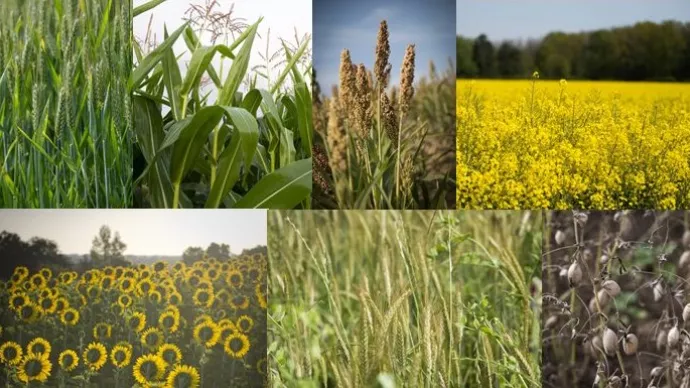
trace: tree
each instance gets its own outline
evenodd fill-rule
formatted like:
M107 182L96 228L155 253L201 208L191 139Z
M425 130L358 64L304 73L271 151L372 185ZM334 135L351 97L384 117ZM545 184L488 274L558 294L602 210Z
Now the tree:
M478 69L478 76L486 78L496 76L496 63L494 55L494 48L492 43L488 39L486 35L482 34L474 41L473 48L473 57Z
M502 77L512 77L523 76L525 72L523 67L521 50L516 46L510 42L505 41L501 44L497 53L498 71Z
M456 72L456 76L460 78L465 77L469 78L476 77L478 73L478 69L473 57L473 40L458 36L456 39L456 58L457 62Z
M211 243L206 250L206 256L215 258L219 260L228 260L230 256L230 248L228 244L223 244Z
M205 251L200 247L188 247L183 253L182 257L185 264L190 265L197 261L202 259L205 255Z
M128 265L123 254L127 246L121 239L118 232L116 232L113 238L111 230L107 225L103 225L100 229L98 235L93 238L90 254L92 260L96 266L113 266Z
M53 241L37 237L31 238L28 242L23 240L16 234L4 231L0 232L0 261L3 265L0 268L0 278L9 278L17 266L25 266L32 272L36 272L40 269L46 267L55 271L71 269L71 264L68 258L60 253L57 244Z
M267 246L263 245L258 245L254 247L249 249L244 249L241 253L241 255L246 255L261 254L266 255L268 254L268 250Z

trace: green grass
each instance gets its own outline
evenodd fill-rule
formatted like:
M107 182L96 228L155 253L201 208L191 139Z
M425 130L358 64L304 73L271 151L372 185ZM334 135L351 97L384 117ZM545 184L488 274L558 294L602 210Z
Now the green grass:
M302 57L308 51L309 39L305 39L293 50L284 43L284 62L276 78L270 78L267 90L256 87L259 75L268 78L267 74L248 68L261 19L243 29L240 35L233 37L226 31L221 32L221 39L208 46L202 45L199 26L221 24L201 18L170 32L158 32L166 38L147 54L139 45L135 45L136 65L128 84L134 95L135 166L134 171L136 188L135 207L176 208L204 207L209 208L271 208L286 209L311 207L312 153L311 93L304 75L310 73L310 65L300 66ZM182 38L191 57L188 68L183 72L177 58L182 54L174 52L172 45ZM135 16L165 2L155 0L134 9ZM214 98L203 82L206 76L216 93Z
M269 309L269 373L275 387L390 387L399 386L422 387L531 387L540 385L541 348L539 327L541 288L539 280L542 228L541 214L525 212L375 211L269 212L269 262L271 267Z
M95 0L3 0L0 4L0 207L44 208L67 207L81 208L124 207L131 205L132 172L131 129L131 97L125 85L131 71L131 1Z

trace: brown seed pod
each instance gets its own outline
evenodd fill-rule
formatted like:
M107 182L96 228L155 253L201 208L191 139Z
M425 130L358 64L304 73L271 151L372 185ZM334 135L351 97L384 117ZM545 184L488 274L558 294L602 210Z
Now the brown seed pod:
M566 237L564 232L560 230L557 230L555 234L555 240L556 244L561 245L565 242L565 239Z
M660 330L658 334L657 333L656 343L656 347L658 351L663 351L664 347L665 349L668 333L666 330Z
M568 270L568 280L571 287L573 287L580 283L582 279L582 270L579 265L577 261L574 261L570 266Z
M658 281L654 284L653 289L653 293L655 302L658 302L663 298L664 294L664 288L660 281Z
M636 353L637 351L639 342L637 336L631 333L626 335L625 340L623 346L624 353L627 355L632 355Z
M615 354L617 349L618 337L614 331L607 327L604 331L602 335L602 341L604 350L607 355L611 356Z
M604 281L602 285L602 290L605 290L607 294L608 294L613 298L620 294L621 290L621 289L617 282L614 280L609 279L609 280Z
M678 264L679 269L690 269L690 250L685 250L681 255L679 261L679 266Z
M682 237L682 243L684 247L689 248L690 248L690 229L685 231Z
M680 337L680 330L679 330L677 325L675 326L669 330L667 337L667 344L669 348L675 348L675 346L679 343Z
M601 353L603 350L603 343L601 337L602 336L594 336L590 342L590 348L591 354L593 358L598 358Z
M600 257L599 261L601 265L606 265L609 261L610 259L608 255L606 254L602 254Z
M687 324L690 319L690 303L689 303L687 304L686 304L683 310L682 317L683 317L683 321Z
M554 315L548 318L545 323L544 326L545 329L550 329L554 327L558 321L558 316Z
M650 377L653 379L658 377L662 375L664 371L663 367L659 366L657 366L652 369L650 373Z

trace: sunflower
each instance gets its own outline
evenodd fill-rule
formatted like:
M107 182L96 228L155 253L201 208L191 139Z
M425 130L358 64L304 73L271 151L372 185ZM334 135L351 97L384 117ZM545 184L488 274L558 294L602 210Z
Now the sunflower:
M148 295L149 300L154 304L157 305L161 303L163 298L161 294L158 290L151 290Z
M201 307L210 308L213 303L214 297L213 293L206 289L197 289L193 296L194 304Z
M61 369L65 371L69 372L73 370L78 366L79 360L77 353L73 350L69 349L61 352L58 359L58 363Z
M137 285L136 289L139 296L144 296L149 294L149 292L155 289L155 286L150 279L142 279Z
M132 351L131 347L119 344L114 346L111 352L110 358L113 365L118 368L124 368L128 366L131 361Z
M101 289L106 290L108 290L113 286L114 282L114 278L111 276L104 276L100 281L99 285Z
M93 329L93 333L94 339L98 341L102 341L110 338L112 333L112 327L111 325L106 323L100 322L95 325Z
M70 307L69 302L64 296L60 296L62 297L58 297L55 301L55 311L57 312L61 312L66 309Z
M51 350L51 345L48 341L41 337L37 337L28 343L26 348L27 350L27 355L36 355L45 358L49 358Z
M127 326L132 330L138 333L144 329L146 325L146 317L144 313L140 312L134 312L128 319Z
M267 307L267 301L264 290L264 287L262 283L258 283L255 288L255 294L257 298L259 305L264 311Z
M177 365L169 374L167 378L165 388L198 388L200 383L200 375L196 368L186 365Z
M160 273L160 272L164 271L167 267L167 263L163 261L159 261L154 264L152 268L154 272Z
M159 318L158 322L161 329L165 331L170 333L174 333L178 330L179 326L179 313L173 310L169 310L162 313Z
M219 324L220 330L220 334L219 341L222 342L229 336L233 334L237 331L237 329L234 324L233 322L231 325L223 325Z
M132 370L135 380L141 385L145 387L150 385L155 382L161 380L164 374L166 367L165 361L159 356L155 354L147 354L138 358Z
M29 354L24 358L19 366L17 376L19 380L27 384L32 381L45 382L50 376L52 368L52 364L48 359L35 354Z
M85 366L94 371L98 371L106 363L107 359L107 351L104 345L100 343L93 342L87 346L83 353L82 358Z
M179 364L182 360L182 354L178 346L173 344L165 343L158 349L157 354L160 357L169 365L175 365Z
M173 292L168 295L168 303L171 305L180 305L182 302L182 296L180 293L176 292Z
M256 364L256 368L258 373L265 376L267 373L266 357L263 357L259 359Z
M136 284L134 280L128 277L125 277L120 283L119 288L121 292L126 294L130 293L135 290L136 286ZM127 272L125 272L126 276Z
M39 272L46 280L50 280L52 277L52 271L48 268L42 268Z
M224 350L227 355L233 358L237 359L242 358L246 355L250 348L250 343L249 339L246 335L242 333L237 332L232 334L225 339L224 346Z
M143 346L152 351L155 351L159 347L160 347L163 341L163 335L159 328L151 327L144 331L141 335L141 342Z
M35 289L40 289L44 287L46 285L47 281L40 273L36 273L29 278L29 282L31 286Z
M10 298L9 302L9 306L12 310L17 311L24 305L30 301L28 296L24 293L22 292L18 292L13 294Z
M24 266L17 266L13 271L13 275L17 275L20 279L26 278L28 276L29 272L28 268Z
M244 283L243 273L236 269L231 269L226 276L226 280L229 285L234 288L241 288Z
M0 345L0 362L10 365L17 365L22 359L23 352L21 346L17 343L12 341L8 341Z
M236 326L240 331L244 333L248 333L253 328L254 322L252 318L246 315L242 315L237 319Z
M73 308L68 308L64 310L63 310L61 314L60 315L60 319L63 324L72 326L76 325L79 321L80 317L79 311Z
M194 338L199 344L203 345L208 348L213 347L217 342L220 336L220 328L211 320L205 320L195 326L193 334Z
M236 295L230 299L230 307L236 310L247 309L249 305L249 300L246 296L242 295Z
M178 272L184 270L186 267L185 263L180 261L174 264L172 268L175 272Z

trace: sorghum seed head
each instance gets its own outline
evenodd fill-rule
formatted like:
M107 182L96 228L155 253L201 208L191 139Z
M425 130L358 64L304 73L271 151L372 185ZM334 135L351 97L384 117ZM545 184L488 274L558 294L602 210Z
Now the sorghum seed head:
M357 67L356 78L356 85L355 104L353 114L353 116L355 127L360 138L367 138L371 124L371 90L368 81L367 71L363 63Z
M408 45L404 56L401 70L400 85L400 94L399 107L401 115L405 115L409 110L411 101L414 94L414 89L413 84L414 80L415 60L415 45Z
M356 87L355 72L354 72L349 50L343 50L341 54L340 68L339 79L340 83L339 88L339 93L340 107L342 112L346 112L349 107L351 107Z
M335 173L340 173L346 170L347 146L348 143L347 136L344 131L343 125L339 110L339 106L335 100L331 100L329 104L327 134L327 141L330 154L330 158L329 162L332 170Z
M389 77L390 71L389 60L390 52L389 35L387 23L384 19L380 24L377 39L376 51L375 68L374 68L376 79L381 91L385 90Z
M397 147L399 132L398 124L396 116L390 100L385 92L382 92L380 96L381 112L382 125L392 144L393 144L393 149Z

